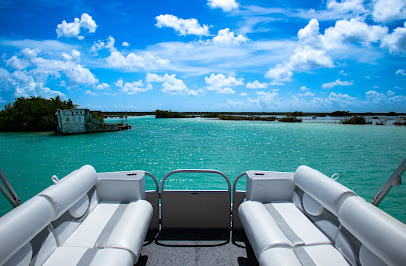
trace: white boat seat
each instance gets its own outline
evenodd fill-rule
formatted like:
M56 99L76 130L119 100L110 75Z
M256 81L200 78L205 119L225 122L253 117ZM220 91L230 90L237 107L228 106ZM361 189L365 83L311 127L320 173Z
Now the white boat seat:
M346 258L354 264L358 261L364 265L371 265L370 262L374 262L374 265L406 265L406 254L405 250L406 244L406 225L400 222L366 201L360 197L351 197L345 201L339 211L338 216L339 220L342 224L342 228L339 233L335 244L337 249L340 249ZM354 255L355 248L349 248L352 241L342 231L347 230L361 245Z
M142 170L137 172L137 179L122 172L112 173L102 173L98 175L93 167L86 165L70 174L25 203L0 218L0 265L5 266L68 265L133 265L137 262L152 216L153 210L151 204L145 200L145 181ZM106 201L106 198L113 198L119 201ZM102 193L98 193L97 189L98 185Z
M339 222L337 216L341 206L347 199L357 196L354 192L342 185L332 180L318 171L306 166L300 166L294 174L276 172L264 174L260 179L254 175L247 175L247 185L247 200L239 206L239 216L249 241L261 265L302 265L331 265L322 262L329 257L336 258L337 265L348 265L346 258L334 245L339 228ZM278 193L271 193L284 188L289 188L290 195ZM268 197L264 191L266 187L271 192ZM279 200L276 195L282 195ZM290 197L290 201L285 200Z
M48 199L54 208L54 221L58 218L76 203L96 184L97 180L97 175L95 169L89 165L85 165L62 179L56 184L42 191L39 195Z
M52 220L53 215L53 211L47 200L42 197L36 196L16 208L12 211L1 217L0 222L0 265L6 264L7 265L24 265L24 260L30 262L33 254L32 247L29 242L45 228L49 225ZM50 252L51 253L56 247L56 243L55 246Z
M80 225L65 242L62 246L71 247L100 248L118 248L128 250L132 254L134 261L138 261L139 252L141 249L146 232L145 228L148 228L152 211L152 207L150 203L144 200L127 203L113 202L100 202L97 206Z
M298 246L324 244L331 244L330 240L292 203L290 202L276 202L265 204L253 201L246 201L240 205L239 211L239 215L244 227L246 234L257 257L264 251L273 247L286 247L290 248Z
M128 266L133 266L133 260L131 255L128 251L120 249L90 249L82 247L59 247L45 263L44 266L72 266L70 265L85 266L91 265L96 266L113 266L117 265Z
M305 265L307 266L318 265L341 266L350 265L345 259L340 252L331 245L318 245L314 246L307 246L292 248L272 248L267 250L260 255L258 261L261 266L278 266L282 265L287 266L300 266Z

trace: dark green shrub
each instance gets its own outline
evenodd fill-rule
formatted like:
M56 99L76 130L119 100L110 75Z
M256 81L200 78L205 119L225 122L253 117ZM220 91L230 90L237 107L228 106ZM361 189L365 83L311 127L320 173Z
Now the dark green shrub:
M58 109L72 109L77 107L70 100L66 101L62 101L58 95L57 97L49 99L45 99L41 97L17 98L13 104L10 103L5 106L5 109L0 112L0 131L8 131L13 132L24 131L28 132L37 131L51 131L57 129L57 118L55 114Z

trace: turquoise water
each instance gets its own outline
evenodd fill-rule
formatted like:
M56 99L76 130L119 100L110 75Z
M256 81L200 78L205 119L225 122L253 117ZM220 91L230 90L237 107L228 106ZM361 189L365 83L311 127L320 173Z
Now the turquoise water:
M406 127L364 125L360 126L321 122L290 123L238 121L223 121L197 118L193 119L156 119L152 116L129 118L128 122L132 125L132 130L127 131L66 136L55 135L50 132L40 133L0 133L0 166L23 201L28 199L52 184L50 177L54 174L61 178L69 173L85 164L93 165L98 172L132 170L147 170L161 180L171 170L182 168L209 168L223 171L233 181L241 173L248 170L260 170L295 171L297 167L304 164L319 170L329 176L336 172L340 174L339 182L347 186L369 201L406 156ZM179 174L170 178L165 185L166 188L213 189L223 189L227 186L222 179L213 175L199 176ZM380 206L380 207L406 224L406 184L392 190ZM0 195L0 216L11 209L11 205ZM146 186L153 189L153 184L149 178ZM241 180L238 188L244 188L245 180Z

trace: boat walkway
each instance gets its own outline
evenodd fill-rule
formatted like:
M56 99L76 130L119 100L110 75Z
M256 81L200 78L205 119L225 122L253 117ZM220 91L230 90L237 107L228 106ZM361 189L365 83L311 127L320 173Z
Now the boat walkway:
M258 265L255 255L247 239L243 230L237 230L233 231L225 230L208 230L177 230L149 231L146 238L138 261L136 266L147 265Z

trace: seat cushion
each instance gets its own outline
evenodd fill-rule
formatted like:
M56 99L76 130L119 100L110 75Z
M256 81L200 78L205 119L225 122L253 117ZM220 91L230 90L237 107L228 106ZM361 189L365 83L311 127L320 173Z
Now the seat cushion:
M346 198L357 195L353 191L326 176L320 172L307 166L300 166L296 171L294 177L294 182L297 186L328 210L332 213L337 216L339 208Z
M86 165L71 173L62 179L56 184L42 191L39 195L44 197L48 199L52 205L54 209L54 215L53 220L55 220L78 202L82 200L84 195L96 184L97 178L96 172L94 168L90 165Z
M293 203L289 202L272 202L274 203L263 204L267 210L273 217L277 221L278 225L295 246L304 245L331 244L331 241L300 211Z
M239 206L239 215L247 236L257 257L264 251L273 247L291 247L306 245L327 244L331 244L330 240L292 203L290 202L277 202L265 204L252 201L246 201Z
M131 253L126 250L118 249L90 249L82 247L58 247L55 251L50 257L43 265L46 266L52 266L56 265L61 266L68 265L66 266L76 265L81 266L90 265L105 266L126 265L130 266L133 265L133 261Z
M356 239L362 243L361 250L359 256L361 261L367 261L371 259L375 260L375 256L379 258L389 265L405 265L406 259L406 254L405 250L406 242L406 225L402 223L373 205L367 202L362 197L353 197L346 199L340 208L338 218L344 228L353 235ZM338 236L338 240L336 243L337 248L341 248L341 241L344 236L341 230ZM351 255L346 252L342 252L347 256Z
M338 250L337 250L331 245L317 245L315 246L309 246L297 247L292 249L288 248L272 248L265 251L261 254L258 260L261 266L274 266L287 265L291 266L314 265L326 265L333 266L350 265L341 254Z
M62 246L69 247L102 248L117 248L127 250L131 252L135 263L138 259L138 256L144 241L152 215L152 207L150 203L144 200L140 200L131 203L109 202L101 202L96 207L66 241Z
M49 225L53 217L53 211L52 207L46 199L42 197L35 196L23 204L14 209L0 218L0 265L2 265L15 254L18 253L16 257L26 257L28 253L32 254L32 249L26 244L33 239L40 232ZM18 251L23 248L23 251L19 252Z
M246 234L257 258L263 251L274 246L278 246L293 247L292 243L285 235L279 227L271 215L262 203L254 201L246 201L239 206L238 213Z

